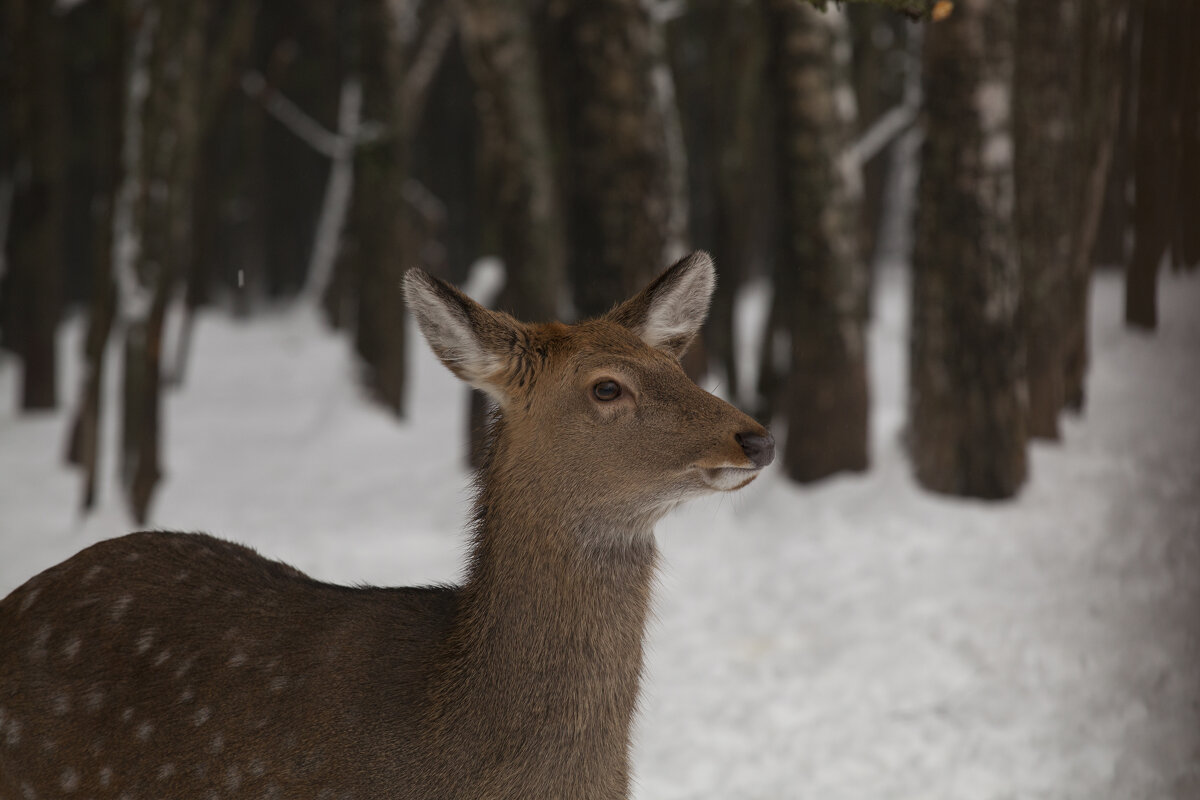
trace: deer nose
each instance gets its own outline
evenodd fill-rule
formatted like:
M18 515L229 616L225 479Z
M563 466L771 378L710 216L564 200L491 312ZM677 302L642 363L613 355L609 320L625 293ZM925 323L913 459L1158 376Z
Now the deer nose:
M769 432L764 436L753 433L741 433L735 434L735 438L746 456L756 467L761 468L766 466L774 460L775 443L772 435Z

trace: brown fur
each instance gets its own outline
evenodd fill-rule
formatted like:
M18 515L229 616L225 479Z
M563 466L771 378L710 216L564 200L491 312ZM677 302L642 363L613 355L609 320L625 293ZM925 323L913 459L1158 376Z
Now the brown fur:
M502 402L489 459L479 478L471 557L462 587L352 588L321 583L241 546L200 534L139 533L97 544L30 580L0 603L0 800L37 796L206 798L236 795L299 798L625 798L629 782L629 733L636 706L644 630L656 560L652 528L657 519L684 498L755 475L734 434L770 437L754 421L690 383L678 365L679 340L652 348L637 335L645 294L605 318L576 325L527 326L473 304L450 286L417 275L436 318L418 317L435 349L461 377L486 386ZM625 391L615 402L596 401L591 389L600 379L616 379ZM453 363L445 346L465 330L472 355Z

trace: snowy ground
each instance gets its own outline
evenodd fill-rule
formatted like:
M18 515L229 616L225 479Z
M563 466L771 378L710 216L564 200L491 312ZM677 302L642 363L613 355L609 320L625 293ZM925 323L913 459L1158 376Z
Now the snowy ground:
M771 474L736 497L698 502L659 527L664 560L636 745L637 798L875 799L1200 798L1200 278L1164 277L1160 331L1153 336L1131 333L1120 325L1120 285L1115 275L1100 275L1094 292L1093 363L1086 418L1067 420L1064 444L1032 447L1032 480L1016 503L987 504L938 498L915 488L898 441L903 412L905 294L901 272L883 275L873 331L874 469L802 490ZM467 476L460 463L465 394L422 347L416 360L410 419L402 425L364 402L355 388L348 348L305 313L284 312L243 325L216 313L201 319L188 385L170 396L166 410L167 478L153 513L157 527L206 530L245 542L327 580L397 584L452 580L460 568ZM131 528L110 483L91 518L77 514L78 478L60 465L66 415L17 416L15 364L0 360L0 595L91 542ZM79 324L63 333L64 385L75 395ZM750 321L762 302L752 291L744 303Z

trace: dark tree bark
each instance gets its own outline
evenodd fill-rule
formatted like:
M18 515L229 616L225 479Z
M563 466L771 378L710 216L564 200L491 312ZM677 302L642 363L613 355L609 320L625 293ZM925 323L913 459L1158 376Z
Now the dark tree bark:
M1081 199L1077 208L1066 302L1064 306L1064 394L1067 407L1077 411L1084 407L1085 381L1089 357L1088 341L1090 284L1092 271L1092 257L1103 207L1105 188L1115 148L1124 89L1121 55L1125 48L1125 38L1130 5L1128 0L1100 0L1080 3L1079 66L1079 87L1076 104L1078 140L1076 197Z
M665 63L659 27L639 0L571 0L553 8L563 47L557 90L566 96L568 167L564 181L567 197L569 242L568 271L572 279L576 309L581 316L599 315L649 281L683 251L687 215L684 166L672 160L682 155L682 145L672 138L678 127L670 75Z
M788 362L771 364L784 378L779 408L786 416L789 431L782 459L789 476L798 481L813 481L843 470L864 470L868 464L868 407L865 352L866 272L859 250L861 181L857 166L847 155L854 121L847 62L837 60L834 50L848 51L848 32L843 15L819 12L790 0L768 0L766 6L772 45L771 69L777 118L777 163L780 174L780 233L775 265L774 322L789 335Z
M93 194L90 198L94 216L91 259L93 274L88 312L88 325L83 354L83 378L68 445L67 460L83 471L82 509L88 511L95 505L99 473L100 430L107 346L116 310L116 292L113 277L113 215L119 175L124 97L123 67L126 25L122 15L107 7L87 6L77 12L88 15L86 34L97 43L96 64L92 94L91 165L94 175Z
M4 25L7 30L11 106L5 102L16 161L14 191L8 237L5 318L2 322L4 346L15 351L21 358L20 407L26 410L49 409L57 405L57 364L55 342L62 302L65 165L67 157L67 127L62 44L62 23L49 3L14 0L5 4Z
M1029 392L1028 428L1030 436L1058 439L1058 416L1065 403L1063 308L1068 300L1072 239L1077 206L1075 170L1078 165L1073 100L1077 93L1075 68L1079 61L1073 46L1079 39L1079 7L1071 0L1047 4L1038 0L1016 0L1016 56L1013 117L1015 164L1015 230L1019 256L1021 296L1020 321L1024 336Z
M1013 66L1012 3L962 0L947 19L927 29L923 58L925 129L913 263L914 273L910 371L910 438L917 479L925 487L941 493L998 499L1013 496L1026 478L1026 418L1023 351L1017 317L1020 280L1012 231L1013 177L1010 102Z
M1141 4L1141 37L1134 161L1134 248L1127 267L1125 317L1129 325L1152 330L1157 326L1157 275L1163 259L1169 255L1175 264L1182 264L1191 246L1184 247L1184 241L1195 242L1196 218L1184 216L1198 207L1194 199L1200 190L1185 183L1184 175L1197 173L1194 162L1198 154L1196 114L1198 107L1195 72L1186 71L1196 68L1195 25L1200 23L1194 3L1189 0L1148 0Z
M351 259L357 279L357 310L355 345L367 368L367 382L377 400L398 416L404 415L405 361L405 313L401 287L403 271L411 262L411 237L403 192L408 166L409 137L400 118L404 72L404 43L398 40L398 22L392 19L387 0L373 0L359 5L358 39L364 118L381 124L387 133L380 141L359 145L355 157L355 183L347 233L353 244L344 255Z

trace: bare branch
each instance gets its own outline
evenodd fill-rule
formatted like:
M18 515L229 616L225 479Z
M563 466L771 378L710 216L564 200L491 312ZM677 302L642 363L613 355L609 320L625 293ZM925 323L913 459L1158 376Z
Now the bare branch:
M320 301L332 276L343 229L350 205L354 181L353 148L344 144L354 141L359 128L362 102L362 86L357 78L351 77L342 82L338 113L338 135L324 133L339 143L336 152L330 156L332 161L312 249L303 296L314 304Z
M427 23L428 30L419 45L401 88L401 120L404 127L410 132L416 129L431 84L456 29L456 22L449 3L442 3L433 10L433 19Z
M266 110L294 134L316 151L331 159L336 159L346 151L352 150L351 141L329 131L287 98L272 88L258 71L248 71L242 76L241 85L247 95L260 101Z

